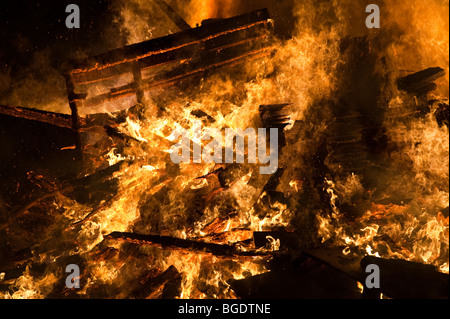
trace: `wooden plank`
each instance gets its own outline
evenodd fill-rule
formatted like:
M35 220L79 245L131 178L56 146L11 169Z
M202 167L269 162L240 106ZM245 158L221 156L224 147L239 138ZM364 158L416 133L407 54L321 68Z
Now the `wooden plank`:
M378 266L380 270L380 287L377 293L370 293L376 295L381 292L391 298L402 299L425 299L448 298L449 294L449 278L448 274L438 272L434 266L400 259L388 259L369 256L362 257L351 253L347 255L342 254L343 247L338 248L318 249L310 250L303 252L305 255L319 260L332 267L341 271L353 279L358 281L364 285L364 290L370 292L375 288L369 289L365 287L365 283L366 279L369 274L365 272L367 265L374 264Z
M361 299L361 294L357 286L356 282L341 272L331 267L324 265L319 261L312 259L307 259L304 261L301 259L290 259L285 262L281 262L276 268L270 267L272 271L242 279L229 281L230 287L240 299L348 299Z
M159 87L169 86L175 83L185 79L204 75L206 71L207 71L225 66L231 66L242 62L247 59L259 58L270 54L270 48L263 48L261 49L249 52L236 56L223 56L228 52L225 52L221 55L213 57L215 63L205 66L200 66L196 68L192 65L175 70L169 73L163 74L160 78L154 79L144 79L142 82L142 88L145 90L153 89ZM89 99L76 101L78 107L83 107L88 108L110 101L126 97L135 94L137 85L133 82L123 86L112 89L110 92L98 95ZM187 72L183 72L182 68Z
M307 250L302 253L308 256L314 258L323 262L330 266L343 272L350 277L355 280L362 282L364 282L365 275L364 274L360 267L361 257L353 254L344 255L342 252L345 247L337 247L335 248L322 248Z
M60 127L67 128L72 128L72 120L70 115L63 114L46 111L39 110L35 109L16 106L12 106L0 105L0 114L2 114L14 117L35 121L46 123Z
M116 65L134 61L156 54L167 52L199 42L209 40L222 35L248 28L254 25L262 24L266 24L270 16L266 8L234 17L218 21L214 23L187 30L159 38L150 40L120 48L89 58L84 61L79 63L74 69L68 72L72 75L80 73L87 72L97 69L104 69Z
M174 9L164 1L162 0L154 0L154 1L167 15L174 24L181 30L187 30L191 28L187 23L182 17L178 15Z
M379 291L391 298L402 299L449 299L449 275L438 272L434 266L400 259L387 259L370 256L366 256L361 261L361 268L366 269L367 265L371 264L378 265L380 272L380 286Z
M79 96L75 92L75 86L70 76L65 75L65 80L69 103L72 115L72 129L75 134L76 158L81 164L83 161L83 155L82 146L83 148L80 132L81 123L76 102L73 100Z
M439 67L433 67L435 68L430 68L417 72L408 75L397 80L397 85L399 89L411 93L423 91L428 91L434 89L436 86L431 83L433 81L445 75L445 71Z
M188 60L197 55L202 51L208 51L212 54L218 51L237 45L255 40L262 40L268 36L264 32L266 28L265 23L247 28L235 31L236 32L226 33L214 38L204 41L195 42L185 46L168 51L153 54L139 59L135 61L125 62L122 64L112 65L105 68L93 69L87 72L71 74L73 80L76 85L93 83L114 78L128 72L132 72L132 64L137 63L138 67L142 69L147 69L153 67L176 62L182 60Z
M119 240L141 244L155 245L170 249L177 249L188 250L202 253L210 253L214 255L221 256L241 257L248 256L269 256L273 253L262 251L239 251L236 247L229 245L210 243L177 238L168 236L152 235L148 235L125 232L112 232L104 237L106 240L111 239Z

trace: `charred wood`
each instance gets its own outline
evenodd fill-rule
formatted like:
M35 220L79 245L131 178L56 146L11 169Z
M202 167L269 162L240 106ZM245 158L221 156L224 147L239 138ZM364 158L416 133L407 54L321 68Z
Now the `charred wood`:
M6 282L10 280L15 279L23 275L24 273L27 269L27 267L30 274L30 275L35 276L40 276L44 273L48 266L44 263L27 263L15 268L0 270L0 274L4 272L4 275L2 281Z
M191 28L183 18L177 14L175 10L163 0L154 0L154 2L158 4L158 5L167 15L174 24L181 30L187 30Z
M191 111L191 114L201 119L205 119L206 123L210 124L215 122L215 119L211 116L202 110L201 109L198 109Z
M409 93L422 94L426 93L435 88L432 82L445 74L445 72L442 68L438 67L433 67L408 75L397 80L397 85L400 90L405 91Z
M361 295L357 287L356 282L338 271L319 262L312 259L306 259L296 264L291 261L287 261L283 266L278 265L278 268L266 273L250 277L240 280L232 280L229 282L232 289L239 298L246 299L313 299L317 298L324 299L360 299Z
M69 115L52 112L45 111L29 108L14 106L10 106L0 105L0 114L6 115L19 118L35 121L41 122L53 125L60 127L68 128L72 129L72 123L71 116Z
M260 117L263 125L266 128L275 128L284 129L289 123L290 119L287 107L292 104L286 103L283 104L260 105L259 108Z
M449 102L448 100L445 100L441 101L430 101L433 105L433 103L437 103L437 108L434 113L434 115L439 126L440 127L444 126L443 125L447 126L448 129L449 125L449 119L450 115L449 108Z
M274 193L275 193L275 189L276 189L280 182L280 180L285 170L284 168L278 168L278 169L275 173L271 175L269 179L263 188L261 194L265 192L270 195Z
M391 298L402 299L448 299L449 295L449 275L444 273L438 272L434 266L398 259L385 259L372 256L366 256L361 261L360 265L363 270L370 264L378 265L380 272L380 286L379 291Z
M171 266L162 273L156 276L156 270L154 269L141 280L140 287L136 289L130 294L130 298L136 299L140 299L155 298L158 291L163 285L165 286L169 281L172 285L176 280L182 276L174 266ZM173 286L172 289L177 290ZM167 293L167 288L166 289L166 295Z
M243 256L241 257L250 256L267 256L271 254L270 252L258 251L241 251L234 246L221 244L209 243L166 236L152 235L147 235L123 232L113 232L103 238L106 240L111 239L127 241L145 245L144 244L161 246L163 248L188 250L203 253L210 253L217 256Z
M289 114L287 108L291 104L274 104L270 105L260 105L259 108L260 117L262 122L263 127L268 128L278 128L278 141L279 149L286 145L286 141L284 132L284 128L289 125L290 121Z
M52 197L60 193L64 193L66 192L75 190L77 188L87 188L98 183L100 183L107 179L111 178L113 173L119 170L126 161L121 161L102 170L100 170L93 174L77 179L72 180L66 183L66 185L51 192L49 192L40 197L35 199L29 203L18 210L17 214L23 213L39 203L44 200Z
M434 266L398 259L387 259L370 256L366 256L362 258L356 254L351 252L347 255L342 254L342 248L333 248L331 249L317 249L305 251L304 254L319 260L332 267L342 272L351 278L360 282L364 286L364 290L372 290L367 288L365 282L368 275L365 271L368 264L372 264L377 265L380 270L380 289L374 288L376 292L365 291L364 298L372 298L377 297L381 293L391 298L400 299L425 299L448 298L449 290L448 292L449 278L448 274L438 272Z
M344 273L351 278L358 281L363 282L365 277L365 273L360 269L360 265L361 257L355 254L349 253L351 254L345 255L342 253L343 247L339 247L335 248L321 248L309 250L302 252L307 256L319 260L332 267Z
M187 30L160 38L154 39L114 50L89 58L82 62L73 70L70 73L74 75L88 72L93 70L106 68L121 64L125 64L140 58L150 55L149 52L155 53L169 51L195 43L204 39L211 39L224 33L234 32L254 24L265 23L270 17L269 12L265 9L245 14L231 18L219 21L217 23Z
M133 137L118 130L118 129L113 127L109 125L105 125L104 127L106 132L109 136L114 136L124 140L131 140L139 142L143 142Z

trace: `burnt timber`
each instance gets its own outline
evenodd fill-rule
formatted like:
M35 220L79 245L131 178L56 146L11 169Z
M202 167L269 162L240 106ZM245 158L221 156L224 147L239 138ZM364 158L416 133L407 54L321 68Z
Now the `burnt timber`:
M185 80L204 76L210 71L221 67L238 65L248 60L262 57L270 54L270 24L268 23L270 16L266 8L230 18L215 21L193 28L184 25L177 19L179 26L183 31L177 33L135 44L130 45L79 61L72 62L70 67L66 67L63 73L66 83L69 104L72 114L72 128L76 135L76 143L78 159L82 160L83 156L82 151L83 147L80 135L81 121L79 109L84 108L89 113L104 112L106 107L112 107L114 111L126 109L143 104L145 93L157 88L170 86ZM101 93L90 97L89 90ZM169 14L174 18L174 12L169 10ZM131 74L132 82L128 82ZM159 69L163 66L164 70Z
M74 87L68 86L69 101L79 107L92 107L99 104L131 95L135 95L137 90L146 90L158 86L169 85L190 76L202 75L209 69L240 62L249 57L255 57L267 52L268 42L260 41L267 37L269 13L264 9L200 26L163 37L127 46L98 55L77 63L65 73L68 78L68 83L72 83ZM118 87L111 87L109 92L87 98L79 94L75 94L77 86L89 84L112 79L127 73L141 79ZM172 63L177 68L174 72L163 73L144 78L139 73L150 68Z
M6 168L25 161L17 161L14 156L25 158L37 158L31 163L25 162L15 175L26 175L30 170L41 171L54 171L55 179L95 173L91 167L90 160L96 162L96 158L89 157L84 136L89 135L89 129L103 130L104 139L110 137L117 139L128 140L133 138L120 133L114 128L119 121L124 120L129 113L139 113L145 93L154 88L170 86L187 79L205 76L209 71L225 66L238 66L245 61L270 54L270 16L266 8L226 19L213 20L194 28L183 27L181 32L115 49L80 61L72 61L61 70L65 81L71 114L63 114L16 106L0 105L0 120L4 121L2 136L6 139L10 136L24 136L17 139L11 147L12 157L7 149L0 161ZM114 117L106 113L102 106L111 102L118 102L109 111ZM5 184L13 184L13 178L7 174ZM119 81L123 76L133 81L126 84ZM98 92L99 84L103 91L100 95L92 95L91 91ZM28 145L23 145L20 140L28 140ZM19 126L30 128L24 131ZM11 189L7 193L18 192ZM164 65L164 72L159 68ZM84 107L83 113L79 110Z
M236 247L231 245L219 244L197 241L166 236L154 235L148 235L125 232L113 232L103 238L106 240L118 240L145 245L156 245L165 248L188 250L192 251L208 253L218 256L242 256L240 257L249 256L264 256L271 255L271 252L259 251L241 251Z

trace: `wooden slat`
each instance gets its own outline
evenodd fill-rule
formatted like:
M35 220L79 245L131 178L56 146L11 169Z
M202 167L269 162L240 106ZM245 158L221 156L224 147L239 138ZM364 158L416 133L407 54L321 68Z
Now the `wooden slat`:
M46 123L57 126L67 128L72 128L72 120L70 115L68 115L40 110L29 108L14 106L10 106L0 105L0 114L8 115L9 116L31 120Z
M204 42L200 41L178 48L168 51L157 53L139 59L135 62L142 69L147 69L152 67L175 62L182 60L188 60L204 51L217 51L251 41L258 39L262 40L268 36L264 32L266 28L265 24L260 24L248 28L229 33L207 40ZM104 68L93 69L87 72L84 72L71 74L74 84L78 85L83 84L87 84L110 79L132 71L132 65L133 61L129 61L121 64L112 65Z
M144 245L156 245L168 249L178 249L199 252L210 253L217 256L229 256L234 257L243 256L241 257L250 256L269 256L275 253L271 252L259 251L242 251L231 245L219 244L197 241L166 236L154 235L148 235L126 232L113 232L103 237L106 240L119 240Z
M183 18L177 14L175 10L163 0L154 0L154 1L167 15L174 24L181 30L187 30L191 28Z
M228 57L225 59L220 59L224 56L218 56L214 57L214 62L204 67L192 68L192 64L188 67L191 68L185 72L175 72L179 70L165 74L159 78L155 79L146 79L142 81L142 88L146 90L172 85L175 83L184 79L202 75L207 71L212 69L231 65L242 62L243 60L262 57L270 54L269 48L263 48L258 50L252 51L233 57ZM119 87L113 89L109 92L84 100L77 100L77 107L90 107L101 104L105 102L110 101L132 95L134 95L136 90L136 83L129 83L129 84Z
M92 57L80 63L69 73L73 75L94 70L98 70L121 64L138 60L152 55L166 52L181 48L201 41L205 41L233 32L248 28L254 25L261 24L265 24L270 17L267 9L263 9L227 19L222 20L214 23L187 30L181 32L120 48Z

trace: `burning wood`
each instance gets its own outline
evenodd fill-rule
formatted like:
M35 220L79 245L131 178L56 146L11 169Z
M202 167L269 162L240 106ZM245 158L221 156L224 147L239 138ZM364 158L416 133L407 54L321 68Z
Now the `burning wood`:
M294 258L292 257L277 260L272 263L270 272L239 280L231 280L230 284L232 288L240 298L245 299L317 299L359 299L361 295L354 281L338 271L330 267L325 266L314 260L303 257Z
M242 62L249 57L255 57L268 54L267 43L257 41L266 37L264 33L269 17L267 10L262 10L227 19L192 29L186 29L179 33L114 50L91 58L75 66L73 70L67 70L69 99L74 107L91 107L105 102L135 94L140 90L147 90L155 87L169 85L193 76L200 76L210 69ZM135 78L134 82L118 87L111 88L110 92L86 99L79 95L74 96L75 85L89 84L113 78L131 72ZM143 79L140 72L155 66L170 63L175 63L175 70ZM189 61L181 65L180 61Z
M258 251L241 251L235 246L196 241L166 236L152 235L145 235L132 233L114 232L104 237L106 240L111 239L121 240L135 243L153 245L157 245L164 248L181 249L192 250L192 251L208 253L219 256L265 256L270 254L270 252Z
M368 264L376 264L380 269L380 291L390 297L398 299L449 299L449 275L438 272L434 266L422 264L404 260L389 259L385 259L372 256L366 256L361 261L361 268L365 270Z
M154 2L158 4L158 5L167 15L177 27L181 30L187 30L191 28L182 17L178 15L172 7L168 5L165 1L161 0L154 0Z
M305 252L307 255L322 261L334 268L340 270L351 278L358 281L365 287L363 293L372 298L382 293L390 298L401 299L448 299L448 288L449 280L448 275L437 271L436 267L399 259L385 259L372 256L367 256L361 258L353 254L343 255L342 249L318 249ZM370 287L366 288L366 282L367 274L366 269L368 265L375 265L380 268L379 278L380 282L379 289Z
M65 128L72 128L72 124L71 117L68 115L58 113L50 112L28 108L21 107L15 106L10 106L0 105L0 114L14 117L24 119L41 122Z
M147 274L143 280L141 280L140 287L135 290L131 293L130 297L134 299L154 299L158 293L161 294L158 290L162 288L166 288L166 286L175 280L180 279L181 275L174 266L171 266L163 272L158 275L155 275L155 271L152 271L148 274ZM178 285L182 284L178 281Z
M397 80L397 85L399 89L405 91L409 93L418 93L416 94L425 93L434 90L437 86L432 82L445 74L445 72L442 68L438 67L433 67L435 68L430 68L408 75Z
M0 242L0 297L135 298L358 298L387 296L393 298L448 298L448 280L448 220L448 134L448 92L439 81L448 82L444 64L404 76L402 69L419 70L417 64L409 66L397 53L400 44L377 33L356 37L342 33L350 28L307 26L321 16L308 18L289 40L275 39L268 9L263 9L228 18L209 17L193 28L174 9L163 0L154 0L181 32L128 45L68 64L63 73L71 115L0 105L1 141L5 144L1 165L15 169L0 171L5 187L0 194ZM258 169L263 159L244 161L267 147L267 139L256 142L256 129L279 134L278 145L268 136L277 161L265 161L274 167L264 175ZM365 285L369 263L381 268L381 287L371 295ZM66 286L61 269L69 264L78 267L82 284L80 289ZM228 158L224 163L204 160L213 157L205 142L215 142L221 159ZM421 55L420 64L448 63L446 59L429 59ZM221 132L244 132L248 132L223 140ZM177 143L176 132L185 132L184 144ZM198 123L207 124L212 130L196 130ZM186 160L176 162L180 150ZM345 21L336 15L330 21Z

